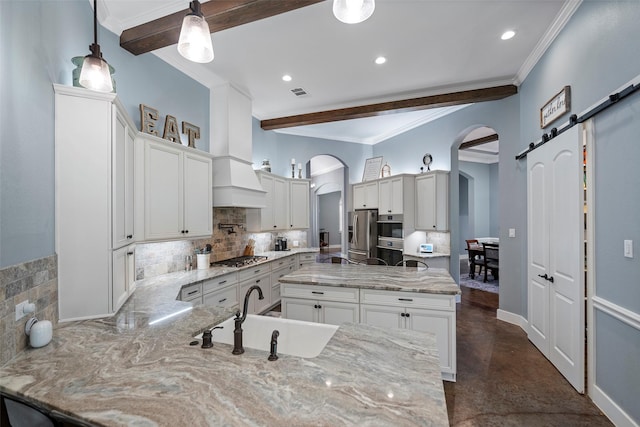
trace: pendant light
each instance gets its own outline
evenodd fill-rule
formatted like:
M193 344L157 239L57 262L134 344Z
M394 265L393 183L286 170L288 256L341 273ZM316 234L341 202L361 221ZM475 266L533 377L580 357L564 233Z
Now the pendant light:
M214 57L210 29L201 11L199 0L193 0L190 4L190 8L191 12L184 17L178 43L178 52L185 58L191 61L199 63L207 63L212 61Z
M94 43L88 46L92 54L85 56L82 67L79 79L79 84L88 89L103 92L113 92L113 86L108 64L102 57L99 44L97 42L97 0L94 0Z
M375 0L334 0L333 5L333 12L335 17L343 23L354 24L362 22L369 18L373 14L375 7Z

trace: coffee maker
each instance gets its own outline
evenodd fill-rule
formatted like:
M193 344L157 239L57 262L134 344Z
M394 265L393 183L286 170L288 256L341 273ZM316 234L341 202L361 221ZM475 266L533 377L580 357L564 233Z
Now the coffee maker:
M287 239L284 237L276 237L275 247L275 251L286 251L287 249Z

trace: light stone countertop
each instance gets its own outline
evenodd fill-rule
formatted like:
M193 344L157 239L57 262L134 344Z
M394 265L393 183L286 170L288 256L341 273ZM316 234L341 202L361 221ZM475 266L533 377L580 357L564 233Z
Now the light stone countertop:
M405 250L404 255L415 257L424 258L449 257L450 257L450 254L446 253L436 252L429 253L411 252L406 252Z
M455 295L461 293L459 288L446 269L432 268L426 270L392 266L349 264L329 264L317 263L308 265L278 279L282 283L303 284L383 290Z
M175 273L137 282L137 289L116 315L106 319L62 323L56 326L52 343L42 348L25 350L0 369L0 391L17 396L45 409L57 411L92 425L117 426L162 426L185 425L198 426L297 425L447 426L448 420L436 344L434 335L406 330L387 330L365 325L346 324L341 326L318 357L310 359L281 355L277 362L267 362L268 353L249 349L241 356L231 355L232 345L218 344L209 349L189 345L193 335L230 317L235 309L196 307L176 299L182 285L240 270L236 268L214 268Z

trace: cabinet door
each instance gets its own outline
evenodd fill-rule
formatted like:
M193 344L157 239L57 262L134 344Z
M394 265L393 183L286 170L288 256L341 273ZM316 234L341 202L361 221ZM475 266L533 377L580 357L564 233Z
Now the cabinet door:
M353 195L353 209L366 208L366 196L365 189L364 185L353 185L352 189Z
M364 188L366 205L365 207L368 209L374 209L379 208L379 196L378 181L370 183L364 184Z
M162 144L147 140L145 148L145 175L144 179L145 239L164 239L184 236L183 205L183 165L182 152L166 144Z
M211 237L212 233L212 162L209 157L200 156L194 153L184 153L184 228L186 237L203 236Z
M262 291L264 299L259 301L257 290L252 292L249 299L248 310L248 314L259 314L271 305L271 293L270 272L269 274L263 275L253 279L242 282L238 287L238 302L241 308L243 306L245 297L247 292L251 286L256 285L260 287Z
M405 317L401 315L406 311L403 307L390 307L374 305L362 304L360 306L360 322L365 324L387 328L405 328Z
M455 373L456 348L455 347L455 323L454 319L455 313L451 312L444 312L407 308L406 324L408 329L424 332L429 332L436 335L437 345L439 353L441 368L443 372Z
M318 304L320 306L321 314L321 322L323 323L335 325L340 325L344 323L359 323L359 305L351 303L341 303L337 302L319 301Z
M290 207L291 229L304 229L309 228L309 181L290 181Z
M415 220L416 224L416 229L427 230L436 230L436 179L435 175L430 175L428 176L420 177L416 179L416 216Z
M379 193L378 208L380 214L403 214L403 180L401 176L397 178L392 178L380 181L378 195Z
M303 299L287 298L282 298L281 306L282 308L282 314L283 318L290 319L312 322L319 322L319 313L317 307L317 301Z
M133 190L134 178L134 136L128 126L124 117L114 105L113 112L112 172L112 248L118 248L131 242L133 238L134 206Z
M265 175L260 175L261 185L266 192L265 197L265 207L261 209L260 216L260 230L264 231L273 230L276 228L274 217L274 180L273 176Z
M274 226L272 229L282 230L290 228L290 216L289 193L289 184L285 179L277 178L273 178L273 210Z
M392 188L391 187L391 180L384 180L379 182L379 204L378 208L379 214L386 214L392 212L391 197Z
M126 300L128 296L127 281L128 281L127 272L127 254L130 248L124 247L113 252L112 274L111 305L111 312L117 311Z

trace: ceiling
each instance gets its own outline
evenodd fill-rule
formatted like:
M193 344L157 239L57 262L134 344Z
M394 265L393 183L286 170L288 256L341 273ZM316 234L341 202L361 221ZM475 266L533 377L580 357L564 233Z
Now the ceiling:
M209 88L229 82L252 98L253 116L260 120L509 84L519 85L578 6L581 0L377 0L374 15L363 23L352 25L342 23L333 17L331 0L212 34L215 57L210 64L197 64L180 57L174 44L152 52L168 63ZM383 115L377 117L282 129L278 132L368 144L374 144L463 107L462 106ZM101 24L119 36L123 30L188 8L188 0L99 0L98 14ZM503 42L499 36L509 28L517 32L513 39ZM386 64L376 65L373 60L381 54L387 58ZM302 87L308 95L296 96L290 91ZM292 76L290 83L282 80L284 73Z

